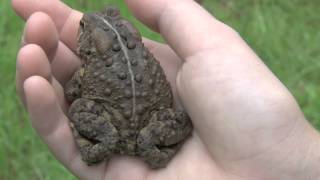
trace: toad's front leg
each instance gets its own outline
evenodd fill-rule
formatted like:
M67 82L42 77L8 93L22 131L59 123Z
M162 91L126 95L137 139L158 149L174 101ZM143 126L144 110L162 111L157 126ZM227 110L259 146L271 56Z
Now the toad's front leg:
M119 138L118 132L111 122L112 116L106 112L102 105L90 100L83 98L81 98L74 101L71 106L69 110L69 117L71 121L71 126L74 136L76 143L78 146L83 159L88 165L99 162L103 160L108 160L115 150L116 149Z
M71 79L66 83L65 88L65 97L68 102L72 102L77 99L80 98L81 94L82 79L83 73L84 72L83 68L81 68L76 71Z
M175 112L171 109L164 109L154 113L152 119L148 125L140 131L137 141L139 155L149 164L151 168L158 168L165 167L175 154L178 150L187 136L191 134L192 128L190 119L186 113L181 111Z

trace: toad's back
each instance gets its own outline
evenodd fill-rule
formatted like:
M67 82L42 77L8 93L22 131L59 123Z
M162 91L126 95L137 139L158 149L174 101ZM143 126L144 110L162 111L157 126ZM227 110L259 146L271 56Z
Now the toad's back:
M112 122L118 130L126 130L137 131L130 133L124 133L127 137L122 138L133 138L135 133L140 129L146 125L150 119L151 112L160 108L168 108L172 106L172 95L170 86L159 64L144 46L141 41L141 37L137 30L127 21L121 18L116 14L103 14L93 13L85 15L83 24L81 25L78 50L81 58L83 59L82 93L82 97L107 104L106 109L116 117Z

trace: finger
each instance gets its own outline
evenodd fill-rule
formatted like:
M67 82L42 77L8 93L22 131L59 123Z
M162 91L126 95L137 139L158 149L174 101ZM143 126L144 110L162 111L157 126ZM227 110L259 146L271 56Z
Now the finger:
M36 75L46 79L47 81L51 83L54 88L55 92L58 97L59 103L63 110L66 111L67 105L67 104L64 97L64 93L62 88L60 84L56 79L52 77L50 66L48 59L46 55L41 47L35 44L29 44L20 49L17 59L16 81L16 85L18 93L24 105L25 105L25 95L23 89L23 84L26 79L32 76Z
M37 12L33 14L32 14L26 23L25 30L24 28L24 33L22 45L31 44L37 44L42 47L50 61L52 60L56 52L57 46L58 48L59 37L55 25L47 14L41 12Z
M153 53L155 48L156 50L157 48L157 47L165 45L166 44L163 44L159 42L149 39L145 37L143 37L142 40L144 44L149 50L149 51Z
M106 165L102 164L94 167L89 167L81 161L81 158L79 152L76 147L71 131L68 124L68 120L62 111L57 100L57 98L53 88L46 80L39 76L32 76L25 81L24 85L24 89L26 96L26 101L27 107L31 120L33 126L58 160L60 161L68 168L78 176L86 179L90 179L89 176L93 179L101 179L103 174L104 166Z
M57 0L12 0L12 5L17 14L26 20L34 13L40 11L45 13L49 15L52 19L58 31L60 36L60 40L64 42L70 49L75 50L77 33L78 29L78 24L83 14L78 11L74 10L69 7L62 2Z
M48 59L51 63L52 73L56 79L60 82L63 86L69 78L70 79L74 71L79 67L80 63L79 59L63 42L59 41L59 35L53 21L47 14L41 12L37 12L32 14L28 20L26 26L24 32L23 44L28 44L32 43L37 44L43 49L49 58Z
M132 10L136 17L153 29L161 33L169 44L178 54L178 55L184 59L194 54L207 49L215 49L222 46L228 46L230 47L242 41L234 31L224 24L217 20L196 2L189 0L159 0L155 1L143 0L126 0L129 7ZM145 9L142 12L141 9Z
M66 5L62 2L58 0L12 0L12 5L17 14L25 20L29 18L29 16L38 11L44 12L48 14L55 19L55 20L57 27L61 28L65 22L65 21L68 17L71 11L71 8Z
M54 59L51 64L52 73L53 75L63 87L65 87L64 86L68 80L70 80L73 74L80 65L80 60L77 55L72 52L64 43L60 42L59 42L56 54Z
M51 82L52 77L51 76L50 64L48 62L45 52L37 45L33 44L29 44L21 48L19 52L17 57L16 74L16 83L17 91L20 96L23 103L25 104L25 97L23 89L23 82L28 78L31 76L37 75L42 77L46 79L47 81Z

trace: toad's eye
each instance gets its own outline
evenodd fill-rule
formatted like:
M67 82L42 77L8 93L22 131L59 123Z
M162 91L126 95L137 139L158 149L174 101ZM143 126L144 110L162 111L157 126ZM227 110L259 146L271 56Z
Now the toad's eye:
M83 28L84 28L85 24L83 20L80 20L80 27Z

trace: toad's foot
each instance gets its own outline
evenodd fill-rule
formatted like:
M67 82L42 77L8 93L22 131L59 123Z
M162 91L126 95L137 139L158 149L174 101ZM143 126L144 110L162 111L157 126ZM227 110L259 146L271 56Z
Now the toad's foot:
M112 124L110 120L110 115L104 110L103 106L93 101L87 99L81 98L73 102L69 110L69 117L71 120L71 126L76 142L79 147L83 160L89 165L96 163L109 158L113 153L119 139L118 133L116 129Z
M147 126L141 130L137 140L138 150L140 156L149 164L151 168L158 168L165 167L172 158L182 144L184 139L191 133L192 129L191 121L186 113L181 111L175 112L171 109L165 109L154 113L153 118Z

